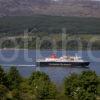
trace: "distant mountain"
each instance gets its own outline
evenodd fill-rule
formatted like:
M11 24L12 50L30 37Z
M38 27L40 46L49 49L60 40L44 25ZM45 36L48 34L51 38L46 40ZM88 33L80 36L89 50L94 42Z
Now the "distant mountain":
M36 14L43 15L48 15L65 16L75 16L92 17L100 17L100 1L84 0L0 0L0 17L5 16L28 16Z

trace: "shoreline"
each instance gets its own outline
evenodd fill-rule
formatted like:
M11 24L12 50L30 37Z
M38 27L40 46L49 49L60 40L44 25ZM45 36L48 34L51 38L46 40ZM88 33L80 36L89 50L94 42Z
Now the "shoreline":
M7 48L1 49L0 47L0 50L33 50L31 49L27 49L15 48Z
M65 50L59 49L55 50L49 49L43 49L39 51L100 51L100 50L85 50L87 49L83 50ZM0 50L5 50L3 51L9 50L7 51L14 50L31 50L36 51L36 49L30 49L18 48L7 48L1 49L0 47ZM38 48L37 51L39 50Z

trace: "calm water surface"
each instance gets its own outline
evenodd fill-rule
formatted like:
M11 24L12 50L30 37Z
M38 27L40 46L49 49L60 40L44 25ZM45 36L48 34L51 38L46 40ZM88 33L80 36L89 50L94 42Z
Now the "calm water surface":
M100 51L92 51L91 54L86 51L69 51L65 52L59 51L56 52L58 57L66 53L68 55L75 55L75 53L76 53L81 56L86 60L90 61L89 69L85 68L78 68L74 67L76 68L60 67L47 67L49 66L43 67L39 67L35 66L36 57L38 58L47 57L51 55L52 53L52 51L40 51L42 52L36 51L38 52L31 50L14 50L16 51L12 50L1 50L0 53L0 64L3 65L3 66L6 71L8 71L10 67L14 65L14 66L16 65L21 74L21 75L26 77L30 76L33 71L39 70L44 72L48 74L52 81L53 81L58 84L58 83L61 84L65 76L67 76L72 73L74 72L79 73L84 70L95 70L98 75L100 75Z

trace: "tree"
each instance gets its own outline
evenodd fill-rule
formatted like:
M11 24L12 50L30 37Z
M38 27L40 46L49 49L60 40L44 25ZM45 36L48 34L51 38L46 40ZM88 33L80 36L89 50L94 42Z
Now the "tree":
M66 78L65 77L64 86L64 91L65 95L74 96L74 95L79 87L79 82L78 78L79 78L77 74L73 73L74 74L70 74L72 75L70 76Z
M95 94L87 92L87 91L81 88L81 89L77 94L76 99L79 100L96 100L96 98Z
M0 84L5 85L7 88L8 86L8 81L7 76L2 67L0 65Z
M47 99L45 100L50 99L55 99L56 95L56 91L57 93L56 88L56 87L50 80L48 76L49 75L44 74L46 73L40 72L34 72L31 77L30 80L32 81L30 83L32 84L30 84L32 88L32 90L36 97L36 99L40 99L41 100L42 99L44 100Z
M80 73L79 79L81 87L83 87L83 89L90 93L92 93L96 94L97 92L97 88L99 84L99 80L95 72L93 71L83 71L81 75Z
M65 77L64 86L64 91L65 95L71 96L73 98L77 100L96 100L97 88L99 84L99 81L97 80L99 80L95 72L91 71L83 71L82 73L78 75L79 74L71 74L71 76L70 76L66 78Z
M19 88L20 84L22 80L21 75L20 77L19 71L15 68L17 67L11 67L8 73L8 78L10 86L11 91L12 89L16 89Z
M11 92L12 96L12 100L22 100L21 97L22 99L21 92L17 89L13 89Z
M33 72L29 79L29 83L32 84L32 81L36 79L39 79L37 80L41 79L43 81L50 81L48 74L47 76L44 72L36 71L38 72Z
M21 99L24 100L36 100L35 95L36 94L33 94L31 85L30 85L28 81L30 80L27 79L23 79L23 82L21 82L20 87Z
M0 100L7 100L7 96L8 90L4 85L0 85Z

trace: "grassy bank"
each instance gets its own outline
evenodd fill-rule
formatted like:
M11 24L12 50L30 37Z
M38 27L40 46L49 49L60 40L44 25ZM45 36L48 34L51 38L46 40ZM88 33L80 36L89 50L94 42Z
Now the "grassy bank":
M27 49L39 49L43 50L54 49L60 50L62 49L62 45L64 45L64 49L69 50L90 50L88 49L96 50L100 50L100 39L99 41L100 35L98 34L99 35L95 34L97 35L93 34L95 35L91 34L93 35L89 34L66 34L64 37L65 38L64 40L62 35L63 34L58 33L60 34L53 34L39 33L35 34L34 32L34 35L24 36L26 37L20 36L9 37L9 39L4 40L2 43L1 48L9 48L7 49L12 48ZM17 44L17 46L15 43L14 45L13 39ZM38 47L36 48L36 44ZM78 43L81 43L81 46L80 44ZM64 44L65 42L65 46ZM40 40L37 40L38 39ZM79 47L78 45L79 44Z

